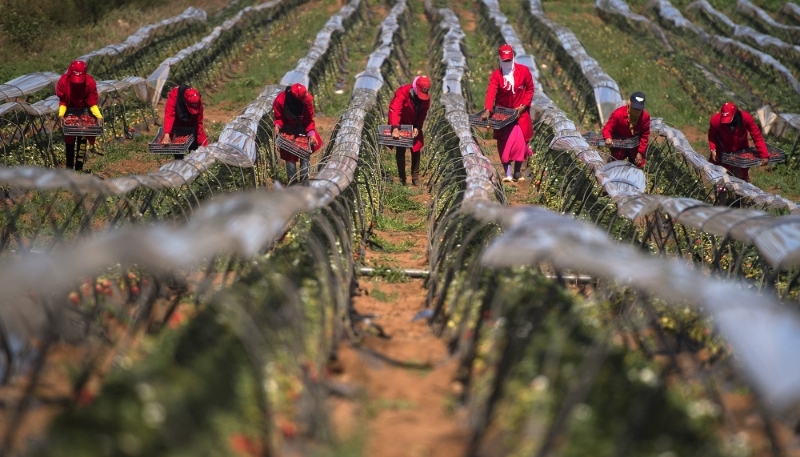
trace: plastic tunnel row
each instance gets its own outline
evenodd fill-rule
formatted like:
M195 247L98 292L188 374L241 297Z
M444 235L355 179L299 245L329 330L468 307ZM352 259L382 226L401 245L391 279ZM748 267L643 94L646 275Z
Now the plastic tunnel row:
M724 168L710 163L693 149L680 131L668 126L664 123L654 120L652 129L660 135L664 135L676 150L682 154L685 158L703 177L709 184L720 185L742 197L749 198L758 205L771 208L783 209L793 212L798 210L797 205L779 196L766 192L751 184L727 174ZM609 13L617 14L627 17L626 13L637 17L637 22L648 19L631 13L625 2L598 0L598 6L613 8ZM661 11L672 10L679 16L673 16L677 24L704 32L685 18L665 0L658 0L658 4ZM570 41L569 48L564 45L564 49L572 49L575 56L587 56L581 60L574 60L578 63L585 62L588 56L576 38L574 43ZM542 21L543 9L539 0L530 0L530 10L532 15ZM607 79L616 84L607 74L603 73ZM594 88L598 89L605 87L606 83ZM602 71L598 66L593 72ZM573 134L579 136L577 129ZM574 51L577 46L580 51ZM582 141L577 138L573 141Z
M184 219L190 216L196 206L207 197L262 185L263 177L246 154L259 154L255 162L266 165L271 141L271 104L281 87L269 85L263 90L258 99L245 109L244 113L226 125L218 142L194 151L183 160L168 162L155 171L146 174L123 176L105 180L65 170L34 167L0 168L0 180L13 197L5 206L1 215L0 250L24 255L30 252L48 251L60 245L68 245L96 230L142 221ZM347 6L326 25L320 33L317 46L308 53L319 58L319 46L329 49L328 41L340 41L343 35L342 17L346 27L354 15L354 3ZM312 75L325 70L321 65L312 69ZM31 205L43 197L47 205Z
M780 271L789 272L797 266L793 252L798 252L796 226L792 217L776 217L761 211L716 207L704 202L679 196L671 197L644 194L644 174L624 161L606 164L599 152L591 148L579 134L575 125L560 110L553 108L542 115L542 124L552 127L553 135L546 148L557 153L567 153L580 163L588 165L596 180L614 203L618 214L632 221L639 220L648 221L648 227L641 242L660 237L659 215L665 214L686 227L718 237L716 246L709 267L719 269L718 259L726 255L719 250L726 240L741 241L745 246L752 245L758 250L759 258L774 271L763 278L767 282L774 282L773 286L787 295L795 287L794 280L776 273ZM668 144L696 169L703 170L705 180L718 184L723 183L737 193L766 208L786 209L797 212L797 205L785 199L764 193L752 185L728 176L723 168L712 165L693 150L681 132L666 125L656 118L650 126L653 132L666 138ZM595 202L593 194L581 187L580 180L564 169L553 169L547 186L555 186L557 192L574 200L565 200L562 211L578 208L578 212L584 211L599 223L609 225L609 232L617 219L605 216L601 198ZM741 267L741 257L746 250L742 249L738 254L737 268ZM738 270L732 269L726 274L738 276ZM540 129L536 134L547 136L547 132ZM657 239L656 243L663 247L664 239ZM559 183L559 177L563 177L563 184Z
M62 297L81 280L119 264L124 269L135 268L139 277L150 278L151 283L129 299L139 322L154 309L152 302L175 288L170 275L179 270L191 271L185 280L197 285L177 290L180 295L209 304L201 314L215 313L233 321L239 345L244 345L257 376L258 402L249 397L249 407L259 407L265 425L266 448L280 447L272 439L277 414L289 414L283 400L276 398L270 385L285 381L289 371L307 369L321 370L334 344L347 332L358 332L346 323L351 311L346 309L353 275L352 237L357 234L353 219L370 209L356 187L356 165L367 147L361 139L369 136L364 124L377 114L377 103L383 80L393 71L399 39L408 11L404 0L396 5L381 26L381 37L364 70L357 79L351 104L341 119L323 168L308 186L294 186L272 192L257 191L243 192L205 202L184 225L116 229L45 256L31 256L3 266L13 274L3 278L2 318L9 328L24 328L33 335L61 330L49 328L66 314L71 321L91 319L94 314L74 316L73 307L59 298L28 301L33 297ZM319 414L324 405L315 403L310 408L293 413L297 422L310 424L307 433L318 438L325 419ZM337 41L358 4L357 0L343 9L319 35ZM65 438L62 448L75 449L82 444L70 439L70 427L95 413L84 410L80 419L68 421L69 427L56 426L49 439L53 443ZM320 386L299 373L291 378L303 384L302 395L312 401ZM100 439L88 441L94 447L117 423L115 418L106 418L103 430L86 429ZM47 286L22 272L53 275ZM167 427L178 426L182 411L168 410L171 420ZM207 320L198 315L190 325L207 325ZM229 331L226 327L213 335L214 342ZM40 357L50 346L46 343L37 347ZM275 315L272 304L281 303L281 311ZM263 302L250 294L268 294ZM300 245L291 241L292 237L303 237ZM120 401L113 393L108 402ZM97 330L89 320L90 333ZM162 358L150 357L156 365ZM240 376L232 371L225 376ZM214 391L215 398L225 393Z
M123 195L141 186L156 190L175 188L190 184L217 160L233 166L248 168L256 162L258 127L264 118L271 116L272 103L282 87L270 85L263 90L257 100L248 105L242 113L224 127L219 142L202 147L188 155L184 160L168 162L156 171L143 175L130 175L103 180L93 176L86 176L63 170L52 170L35 167L17 167L0 169L0 182L17 188L45 190L68 189L77 194L96 193L106 195ZM331 40L338 39L343 30L341 21L351 16L361 1L348 5L330 19L318 36L314 46L308 53L315 60L329 47ZM298 67L286 74L302 74L307 80L311 67L302 69ZM263 5L275 8L282 0L274 0Z
M505 231L485 249L481 261L485 266L498 267L533 266L545 262L560 271L577 270L631 285L647 294L655 294L674 303L691 302L712 315L744 363L746 374L769 400L768 404L780 412L790 411L800 399L800 392L770 375L787 368L778 359L791 360L800 338L800 322L796 313L783 306L773 297L763 296L733 283L697 275L694 269L675 261L668 261L639 253L632 247L621 246L600 229L541 208L529 207L504 207L485 198L469 198L467 185L463 198L462 213L470 214L488 224L500 224ZM542 114L543 123L550 120L555 130L571 135L570 142L576 141L574 126L554 107ZM474 174L474 182L483 182L483 173L480 167L471 167L471 155L464 155L464 169L467 176ZM622 192L613 186L605 186L608 193L618 198L631 198L630 187ZM792 368L782 373L783 379L798 379L800 371ZM780 347L783 355L765 363L773 347ZM772 331L783 326L788 331L779 337ZM760 338L775 338L765 345L755 344ZM580 156L592 152L587 146L576 152ZM447 26L457 37L460 30L448 22ZM446 21L449 15L441 9L439 15ZM465 239L448 242L457 244L469 242ZM733 302L746 304L730 307ZM452 42L444 48L453 48ZM454 129L463 127L454 123Z
M360 86L341 122L331 157L309 187L291 187L273 192L256 191L239 193L205 203L182 228L161 227L121 229L83 241L83 245L52 254L50 262L34 257L4 266L7 271L17 271L2 282L17 292L42 287L39 281L19 280L30 269L59 269L49 286L54 290L67 287L80 277L89 275L105 266L120 262L159 270L167 266L178 268L191 267L204 258L223 252L248 258L255 256L284 230L295 214L326 206L352 183L355 166L349 165L358 161L359 141L353 140L362 136L364 116L375 104L380 86L373 85L369 88ZM367 70L372 74L363 77L373 78L374 73L393 53L392 36L397 30L397 17L405 13L405 1L394 7L385 24L383 38L389 42L380 46ZM351 14L356 0L338 14ZM74 268L61 268L57 265L73 264Z
M139 77L128 77L121 81L98 81L98 92L106 97L100 99L100 106L105 110L114 110L109 122L116 135L117 131L117 119L122 118L121 135L128 136L125 95L132 92L145 106L150 105L155 124L155 107L160 99L171 72L183 84L199 83L204 74L207 80L215 68L213 61L235 52L237 42L241 41L243 36L263 30L263 26L273 21L298 3L294 1L273 0L254 7L247 7L238 12L235 16L214 29L209 35L193 45L168 58L146 79ZM21 119L6 119L13 130L2 144L8 148L16 141L22 141L12 151L18 155L14 161L20 164L38 164L53 165L57 163L52 146L52 129L47 127L45 117L55 113L58 108L58 97L52 96L45 100L30 104L23 102L10 102L0 106L0 114L16 111L24 114ZM29 132L33 133L35 145L40 152L41 160L29 159L25 142ZM237 157L231 157L227 163L237 163ZM12 154L6 153L6 161L10 160ZM117 111L122 111L122 116L118 115Z
M715 49L723 53L735 53L739 51L758 65L764 65L775 69L797 92L800 85L788 69L770 55L755 49L737 40L709 34L699 26L686 19L668 0L655 0L651 3L657 11L662 22L678 29L688 30ZM771 108L767 106L759 109L759 118L766 133L771 133L776 136L784 136L790 131L789 126L793 127L795 132L800 132L800 118L799 114L779 113L773 113Z
M91 52L78 58L78 60L90 61L97 58L120 58L129 53L133 53L146 46L160 34L169 28L184 26L196 22L205 22L207 18L205 11L194 7L189 7L179 15L151 24L142 27L121 43L110 45ZM60 77L62 73L46 72L40 72L21 76L0 85L0 101L27 96L56 83Z

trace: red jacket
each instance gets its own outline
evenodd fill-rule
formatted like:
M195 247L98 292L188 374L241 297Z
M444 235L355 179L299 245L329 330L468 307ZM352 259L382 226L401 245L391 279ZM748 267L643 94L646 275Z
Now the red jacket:
M534 82L530 71L527 66L519 63L514 63L514 83L513 94L511 87L506 85L500 68L496 69L490 76L487 89L484 108L490 110L495 106L511 108L525 107L517 122L520 126L526 142L530 141L534 134L532 122L529 112L534 93ZM498 138L505 129L494 132L494 138Z
M208 140L203 123L204 119L203 112L203 106L201 101L199 110L197 114L191 115L188 121L184 121L176 116L176 109L179 87L175 87L169 92L165 107L164 122L163 127L165 132L172 134L173 129L189 128L194 130L197 144L203 146L208 146Z
M85 82L82 84L70 84L69 79L70 75L66 72L59 80L56 86L56 94L59 99L59 104L71 108L88 108L98 104L98 94L95 80L88 74L85 75Z
M742 124L732 132L727 125L721 125L720 120L721 114L718 112L711 117L708 133L708 140L710 149L717 151L717 160L713 162L720 165L722 153L735 152L749 147L748 132L752 138L761 158L770 156L759 128L750 114L744 111L740 110L742 120Z
M419 110L416 109L412 100L411 92L412 84L407 84L399 87L389 105L388 118L388 124L392 126L411 125L418 129L418 134L412 147L412 152L419 152L422 148L424 144L423 125L427 115L430 105L430 100L419 100Z
M290 133L302 133L307 134L315 129L313 98L309 93L307 97L300 115L295 118L288 115L285 108L286 91L281 91L273 102L274 118L274 125L280 129Z
M650 117L648 112L643 110L636 125L633 128L633 133L630 128L628 117L628 106L623 106L618 108L613 112L603 128L603 138L622 139L630 138L639 135L639 144L637 149L633 149L611 148L611 155L618 159L628 158L631 153L635 159L635 153L641 154L643 158L646 158L646 153L649 142L650 126Z

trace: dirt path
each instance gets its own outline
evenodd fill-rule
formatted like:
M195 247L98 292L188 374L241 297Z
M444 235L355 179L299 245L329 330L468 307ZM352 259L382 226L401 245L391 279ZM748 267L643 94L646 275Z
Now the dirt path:
M357 348L344 341L339 347L338 373L332 376L331 381L346 384L362 390L363 394L357 401L331 399L332 419L339 440L351 440L359 436L364 437L363 456L456 456L464 454L468 435L462 413L454 399L453 381L458 362L450 358L444 342L433 335L425 320L411 322L415 315L425 307L426 290L421 279L410 279L405 282L392 283L385 279L361 277L359 281L361 295L354 298L354 307L363 315L374 314L373 320L390 338L368 334ZM364 264L400 268L427 269L426 239L422 215L406 213L397 217L409 224L417 224L419 231L375 231L379 238L388 245L408 247L401 252L392 254L368 249ZM426 206L429 196L423 189L416 189L412 199Z

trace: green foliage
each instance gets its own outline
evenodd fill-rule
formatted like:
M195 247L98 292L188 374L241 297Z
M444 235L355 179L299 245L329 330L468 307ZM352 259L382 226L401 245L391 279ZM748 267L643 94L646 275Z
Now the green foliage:
M285 73L296 66L298 60L305 55L316 34L330 17L327 7L334 4L334 0L324 0L314 8L297 8L298 12L286 16L270 26L263 40L247 58L244 71L232 75L232 80L227 82L224 90L207 95L212 104L223 104L228 101L232 107L252 102L267 84L277 84Z
M237 432L250 436L263 436L265 424L262 403L252 400L261 396L259 383L241 342L227 325L221 324L210 308L195 317L189 324L175 332L166 333L151 353L140 355L144 358L133 365L126 355L119 367L114 369L107 379L101 395L91 405L73 408L62 414L53 424L46 445L31 454L38 456L118 455L230 455L229 436Z
M35 50L40 46L45 30L49 27L50 23L49 17L45 13L40 6L24 0L7 0L4 2L0 3L0 30L7 37L10 42L27 50Z
M384 239L375 233L371 238L372 242L379 246L379 250L384 252L391 253L395 253L406 252L415 245L415 241L408 238L399 243L394 243Z
M373 261L372 266L374 270L373 276L388 283L403 283L409 280L408 276L404 273L402 269L388 265L382 261Z
M392 231L407 232L420 231L425 228L425 222L422 220L410 223L402 220L396 216L391 216L383 214L378 214L375 220L375 228L384 231Z
M414 194L411 188L406 186L402 186L398 184L390 184L385 187L385 192L383 196L383 203L386 208L395 213L400 213L410 211L418 211L423 208L421 204L411 199Z
M380 289L380 288L377 282L374 287L370 292L370 296L381 302L388 303L396 301L399 295L397 292L387 293Z

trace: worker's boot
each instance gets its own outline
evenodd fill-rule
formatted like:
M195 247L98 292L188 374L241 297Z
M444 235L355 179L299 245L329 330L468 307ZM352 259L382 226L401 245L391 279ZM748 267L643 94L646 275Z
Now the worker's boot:
M417 153L411 152L411 164L412 184L415 186L420 186L419 172L421 159L421 152L415 152Z
M401 185L406 186L406 179L405 156L405 148L399 148L396 152L396 160L398 172L399 181Z
M300 169L299 167L300 183L303 185L308 185L310 160L301 158L299 161Z
M295 162L289 161L287 159L286 163L287 181L287 185L291 185L297 183L297 166Z
M82 171L84 163L87 146L87 141L83 138L79 137L76 141L75 167L75 171Z
M68 169L74 169L75 165L75 143L71 144L65 144L66 148L66 162L65 167Z

